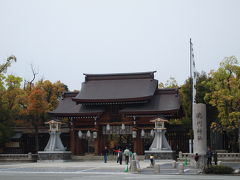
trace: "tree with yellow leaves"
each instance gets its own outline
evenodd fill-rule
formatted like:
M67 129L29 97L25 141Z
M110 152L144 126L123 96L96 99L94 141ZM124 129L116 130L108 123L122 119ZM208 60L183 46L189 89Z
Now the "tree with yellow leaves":
M240 133L239 129L240 109L240 68L239 63L236 57L232 56L225 58L220 64L220 68L216 71L211 71L210 76L211 80L206 84L211 88L211 92L207 93L205 97L206 101L213 106L217 108L218 112L218 120L217 120L211 124L211 128L218 131L223 131L227 133L231 138L232 142L231 143L231 151L237 151L239 142Z

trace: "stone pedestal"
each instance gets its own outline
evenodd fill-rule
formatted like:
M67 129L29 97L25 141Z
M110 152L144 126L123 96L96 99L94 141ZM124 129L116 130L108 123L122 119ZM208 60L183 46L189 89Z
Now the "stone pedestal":
M71 159L71 151L39 151L38 154L39 161L46 161L50 162L49 161L53 162L57 161L55 162L61 161L59 162L66 161L67 161Z
M155 164L154 167L154 172L156 173L160 173L160 164Z
M137 171L138 173L137 165L137 161L136 160L132 160L130 163L130 172L136 173Z
M178 165L179 174L183 174L184 172L184 165L182 163Z
M60 130L60 125L63 123L56 121L52 120L48 122L45 124L49 124L50 128L49 132L50 136L49 140L46 147L45 147L44 151L38 151L38 157L39 161L66 161L71 159L71 152L69 151L65 151L65 147L64 147L60 138L61 131Z
M145 159L149 159L151 154L152 155L153 155L155 160L159 160L172 159L176 159L176 152L174 151L152 151L148 150L150 151L145 151Z

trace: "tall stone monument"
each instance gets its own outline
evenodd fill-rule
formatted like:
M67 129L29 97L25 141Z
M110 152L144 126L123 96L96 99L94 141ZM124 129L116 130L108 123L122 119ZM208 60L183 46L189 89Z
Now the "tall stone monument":
M155 159L175 159L175 151L172 151L172 150L165 136L166 130L164 123L168 121L167 120L159 118L156 119L151 121L155 123L154 134L155 134L154 139L150 148L148 151L145 151L146 158L149 158L150 155L153 155Z
M50 137L46 147L45 147L44 151L40 151L38 152L38 156L40 161L61 161L70 160L71 158L71 153L70 151L66 151L64 147L60 138L61 130L61 124L63 123L53 120L50 121L45 124L49 124L49 131Z
M206 118L206 105L202 103L197 103L199 104L193 104L193 127L194 139L193 150L194 154L197 153L200 155L205 155L207 151L207 135Z
M193 146L193 150L194 156L197 152L199 155L198 165L200 169L204 168L205 164L206 164L206 160L205 156L207 151L207 136L206 117L206 105L201 103L196 104L195 102L193 105L193 131L194 137Z

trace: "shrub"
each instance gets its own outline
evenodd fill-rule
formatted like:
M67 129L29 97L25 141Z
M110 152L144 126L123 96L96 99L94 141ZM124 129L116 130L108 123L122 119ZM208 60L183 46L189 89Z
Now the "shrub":
M215 165L217 166L213 166L205 167L204 169L204 173L209 174L229 174L233 173L234 169L230 167L222 165Z

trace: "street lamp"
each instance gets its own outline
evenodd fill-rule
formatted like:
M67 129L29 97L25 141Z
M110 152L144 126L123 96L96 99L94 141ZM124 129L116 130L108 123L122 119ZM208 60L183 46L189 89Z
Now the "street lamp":
M88 129L86 136L89 138L91 137L91 133Z
M141 131L141 136L144 137L145 136L145 132L143 128Z
M97 132L94 131L93 134L93 138L96 139L97 137Z
M78 133L78 137L81 138L82 138L83 134L81 130L79 130Z
M125 130L125 124L122 123L121 129L124 130Z
M137 132L136 131L132 131L132 137L135 138L136 138L137 134Z
M107 124L106 129L108 131L110 131L110 124Z

